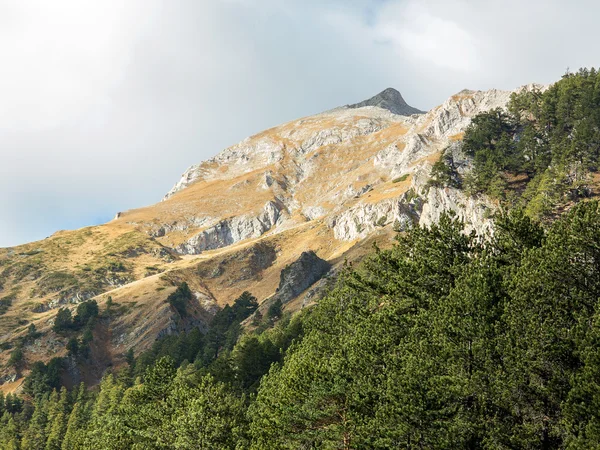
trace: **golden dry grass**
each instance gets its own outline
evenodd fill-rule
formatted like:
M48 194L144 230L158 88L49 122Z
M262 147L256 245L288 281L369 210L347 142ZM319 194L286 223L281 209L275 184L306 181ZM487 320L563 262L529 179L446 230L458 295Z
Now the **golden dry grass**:
M464 137L465 133L463 132L461 132L450 136L449 139L451 142L462 141Z
M0 387L0 392L4 393L5 394L17 392L21 387L24 382L24 378L22 378L10 383L1 384Z
M329 212L342 206L349 207L359 201L376 202L401 195L410 187L410 177L394 184L384 169L374 167L373 160L378 151L392 145L403 152L408 125L404 122L382 121L380 131L337 144L327 145L306 154L291 151L300 145L293 132L298 128L315 131L356 126L361 120L373 118L360 116L340 118L324 115L304 119L265 131L250 139L270 139L282 148L282 157L277 163L265 164L263 160L247 167L207 162L201 168L216 175L198 181L163 202L122 213L119 218L103 225L56 233L45 240L10 249L0 249L0 273L10 267L8 275L3 279L4 289L0 296L15 292L15 300L7 313L0 317L0 342L12 341L25 333L30 322L45 335L36 351L29 346L25 349L27 365L36 360L45 361L64 354L64 339L50 331L56 310L33 312L38 306L59 298L60 292L39 292L40 280L51 273L72 274L82 286L97 281L94 274L111 261L122 263L131 282L121 287L100 286L95 298L103 311L108 297L112 298L118 313L102 322L104 328L96 330L107 344L93 347L99 358L118 367L126 350L133 347L137 353L149 347L160 331L167 327L173 314L165 299L183 280L206 302L221 306L231 303L246 289L262 301L274 293L278 285L281 270L298 258L303 251L313 250L322 258L339 265L345 259L359 258L363 251L358 243L335 240L331 229L321 220L306 221L301 205L323 206ZM291 211L287 229L275 229L256 239L250 239L224 248L204 252L200 255L164 257L164 253L219 220L244 214L257 215L277 195L283 195L300 206ZM255 252L265 248L273 249L275 256L271 264L264 267L253 267ZM187 229L169 232L165 236L152 238L151 234L162 225L185 224ZM359 198L346 198L344 192L350 187L358 191L369 185L374 187ZM269 188L264 188L265 174L268 170L277 182ZM194 317L209 320L198 303L193 312ZM211 219L201 226L189 226L199 216ZM298 168L310 160L310 172L301 173ZM0 352L0 365L6 362L9 352ZM14 275L26 269L36 274ZM5 385L3 389L13 390L16 385ZM389 239L385 232L378 230L383 239ZM286 308L293 309L299 306L293 302Z

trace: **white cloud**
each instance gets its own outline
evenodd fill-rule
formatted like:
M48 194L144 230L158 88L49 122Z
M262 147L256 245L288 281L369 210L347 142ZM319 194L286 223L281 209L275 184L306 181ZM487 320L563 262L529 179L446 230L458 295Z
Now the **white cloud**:
M109 102L108 94L111 88L119 83L134 50L133 46L145 20L137 14L143 4L145 14L153 15L153 3L139 0L118 1L114 0L93 1L87 0L21 0L0 2L0 15L5 17L4 26L0 27L0 59L3 63L0 78L0 96L5 106L0 109L0 128L13 131L20 129L31 130L52 128L79 113L91 103Z
M398 46L415 57L438 67L464 72L470 72L478 69L478 56L474 37L467 30L457 23L451 20L436 16L424 1L410 0L404 3L400 2L388 3L379 13L375 28L376 36L383 40L389 40L394 46Z
M171 187L183 170L251 134L282 122L344 104L357 102L389 86L399 88L408 102L421 109L432 107L463 88L512 88L531 81L548 82L557 79L566 68L598 64L595 44L600 38L600 29L594 24L600 8L593 0L561 1L385 0L0 0L0 246L41 238L60 228L76 227L112 217L116 211L156 202Z

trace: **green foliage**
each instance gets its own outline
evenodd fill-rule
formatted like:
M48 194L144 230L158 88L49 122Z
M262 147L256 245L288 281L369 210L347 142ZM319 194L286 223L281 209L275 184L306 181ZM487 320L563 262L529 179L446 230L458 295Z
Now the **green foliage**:
M445 152L440 158L439 160L434 163L431 170L430 179L427 183L431 186L440 187L444 187L448 186L457 188L461 187L461 182L455 167L453 158L449 152Z
M0 409L5 413L13 415L21 413L23 411L24 401L15 394L8 394L3 398L4 402ZM0 401L2 398L0 396Z
M65 433L61 448L63 450L73 450L85 448L87 430L86 428L90 418L90 413L89 408L85 401L85 396L83 395L78 398L69 415L66 426Z
M91 448L113 449L134 448L182 448L231 449L248 447L247 393L255 393L260 381L272 365L281 362L286 349L303 335L303 314L291 320L283 319L272 329L228 343L229 334L233 328L239 333L239 323L254 313L258 306L256 298L246 292L240 296L232 306L222 310L213 323L213 337L203 336L197 328L186 334L166 337L155 344L152 350L134 358L132 350L126 355L130 366L116 376L109 374L102 380L98 391L89 391L82 385L67 395L65 390L57 391L60 375L60 360L54 360L47 366L40 362L35 363L25 385L26 392L34 399L24 405L30 411L22 418L23 403L12 405L12 396L7 403L9 412L5 421L13 419L15 425L7 439L24 448L55 448L68 449ZM217 357L203 363L205 343L217 338L228 347L221 347ZM134 384L132 377L131 368L142 371ZM7 440L0 434L0 448L5 448ZM74 337L67 347L74 347L78 342ZM6 409L2 401L0 415ZM187 363L195 358L196 364Z
M15 420L12 416L7 413L5 413L0 421L0 442L6 450L19 450L19 433L18 426Z
M73 319L71 312L68 308L60 308L55 318L53 329L56 333L64 334L70 331L77 331L83 329L81 341L80 343L76 337L71 337L66 346L69 356L77 357L78 356L87 357L89 353L89 344L93 339L93 331L95 320L99 313L97 302L94 300L90 300L79 303L75 317Z
M9 295L2 298L0 300L0 315L1 315L5 314L8 309L12 304L13 299L14 300L15 296L13 295Z
M202 353L205 339L197 328L187 333L176 335L167 336L155 342L150 350L142 353L134 360L132 349L127 358L133 368L135 375L142 376L146 371L150 367L163 357L170 356L178 367L184 361L194 361L199 353Z
M232 383L244 392L254 393L258 388L260 381L273 364L281 363L285 352L295 341L301 339L303 332L303 321L302 316L298 316L288 321L284 319L274 328L257 335L249 335L243 336L231 352L229 362L233 370L235 381ZM214 377L219 377L219 373L215 373Z
M92 327L88 326L87 325L84 329L83 334L82 332L81 342L83 346L87 346L93 339L93 334Z
M575 74L567 74L543 93L535 90L512 96L507 113L497 109L476 116L465 132L463 148L474 160L474 171L466 184L471 192L484 192L494 197L505 200L512 181L519 176L526 189L516 188L521 203L532 217L541 218L548 217L557 206L589 195L588 174L597 170L600 159L600 74L594 69L583 69Z
M263 316L261 312L260 311L256 311L253 316L252 325L256 327L260 326L263 320Z
M25 402L11 395L0 401L0 448L122 449L343 448L387 449L392 448L503 449L600 448L600 204L594 201L578 204L545 231L521 209L496 217L495 235L486 242L465 233L461 221L445 214L431 229L415 227L399 237L393 249L377 249L357 268L346 267L340 275L336 286L312 308L292 318L283 317L268 331L240 334L240 322L256 312L257 300L247 293L217 314L206 336L197 330L158 341L151 351L127 358L138 376L135 383L128 367L124 375L107 374L96 391L79 390L57 392L59 367L35 363L24 387L33 399Z
M173 423L173 440L174 448L181 449L197 448L202 449L225 449L240 448L246 440L245 435L246 424L244 399L235 397L229 392L224 384L216 382L210 375L203 377L196 386L190 389L185 384L185 375L181 374L175 381L175 387L173 395L178 406Z
M78 341L77 339L73 337L68 342L66 346L67 351L70 356L74 356L76 357L78 355L80 346Z
M277 298L268 308L266 316L267 320L273 321L278 319L282 316L282 312L283 304L281 300L282 299Z
M63 333L73 327L72 315L70 310L67 308L60 308L55 317L54 321L53 330L57 333Z
M241 332L240 323L255 312L258 307L257 299L248 292L244 292L231 306L227 305L214 316L209 330L205 336L196 328L187 333L177 335L167 336L157 341L150 350L139 355L135 363L134 373L139 376L143 374L148 368L165 355L172 357L177 367L185 361L192 362L196 361L199 367L207 367L224 351L231 351L235 345Z
M127 363L129 366L133 366L135 362L134 352L133 348L130 348L127 352L125 356L125 359Z
M64 360L61 358L53 358L47 365L41 361L37 361L30 367L31 371L24 384L24 392L34 397L38 397L60 387L60 379L63 367Z
M10 354L9 361L8 359L7 366L12 367L16 369L20 368L21 365L23 361L24 356L23 349L19 346L17 346Z
M380 227L382 227L386 225L387 221L387 216L384 215L377 220L376 225Z
M392 180L393 183L403 182L403 181L407 180L410 175L411 174L405 174Z
M89 324L91 319L95 319L99 313L99 309L96 300L88 300L78 304L76 314L73 320L73 328L79 329Z
M241 294L239 298L235 300L233 310L235 317L235 321L241 322L254 313L258 307L258 303L256 298L250 292L246 291Z
M31 323L28 327L27 336L26 335L27 340L32 341L36 339L41 336L41 333L37 331L35 324Z
M272 369L268 377L262 381L256 402L251 406L250 414L253 419L251 430L255 448L265 448L271 442L275 447L288 448L314 447L335 448L398 448L403 441L393 433L402 433L403 426L407 431L436 411L418 413L416 409L425 399L411 396L421 394L398 386L398 382L419 386L424 375L410 372L421 368L416 362L405 359L414 356L426 359L421 349L414 355L407 350L421 341L421 321L416 321L419 312L424 310L442 295L447 295L464 264L480 250L469 237L462 234L460 224L445 217L441 226L429 230L415 229L406 236L401 236L397 247L390 251L379 251L358 271L347 270L341 277L338 287L320 302L309 318L305 337L286 359L281 370ZM407 409L405 413L394 413L395 404ZM406 334L418 325L410 339ZM430 393L432 399L445 392ZM404 416L404 422L397 421ZM424 324L430 323L422 318Z
M281 368L274 367L261 383L256 401L250 406L252 448L502 448L598 448L598 403L600 399L600 360L597 355L600 284L600 210L597 202L580 205L555 224L545 238L542 229L520 211L499 218L496 237L485 245L461 233L461 223L445 218L430 230L412 229L393 250L376 252L359 270L348 270L341 276L338 286L322 300L306 322L306 336L287 356Z
M186 308L189 301L193 299L193 295L188 285L184 281L173 293L168 296L167 301L180 315L182 317L187 316Z
M219 356L219 353L223 351L230 351L235 344L241 332L240 323L255 312L258 307L257 299L248 292L244 292L234 303L232 307L228 305L218 312L211 323L211 327L205 338L205 343L203 351L203 355L199 357L204 365L208 365Z
M162 358L146 374L144 383L125 391L110 377L103 381L99 395L92 412L91 422L85 441L89 448L140 448L149 449L168 448L231 449L244 440L245 405L243 399L232 395L222 383L215 382L211 376L198 377L193 370L181 369L177 372L170 358Z

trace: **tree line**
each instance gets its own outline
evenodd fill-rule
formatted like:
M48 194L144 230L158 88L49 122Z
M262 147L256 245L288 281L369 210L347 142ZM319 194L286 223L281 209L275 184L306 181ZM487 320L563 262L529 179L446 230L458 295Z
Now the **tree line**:
M282 313L280 303L260 316L257 299L247 292L217 314L208 330L164 337L142 354L127 353L125 365L106 374L97 388L79 387L70 391L61 386L62 359L36 364L25 384L25 395L0 397L0 449L383 449L396 448L419 449L579 449L600 448L600 202L585 198L593 193L589 175L597 171L600 155L600 75L593 69L567 75L545 92L529 91L513 97L507 111L496 110L477 116L465 134L463 149L473 157L474 172L461 178L455 171L449 153L434 167L434 182L497 196L512 209L495 217L494 235L487 240L465 232L463 223L448 213L429 228L416 227L399 235L392 249L375 249L360 265L344 267L335 285L313 307L291 317ZM64 313L56 331L68 334L91 326L99 311L88 303L73 318ZM167 299L171 306L183 316L191 293L183 284ZM559 216L556 211L565 206L572 207Z
M495 237L485 242L473 234L465 234L462 222L448 215L430 228L416 228L399 237L393 249L376 251L358 267L346 267L334 288L313 308L295 317L282 319L272 328L241 334L233 345L227 338L228 331L254 308L254 299L247 294L222 317L220 337L192 333L168 338L115 373L106 374L98 389L55 389L20 399L11 396L1 402L0 437L1 448L102 449L224 448L323 448L327 449L384 448L595 448L600 446L600 247L600 203L592 201L580 203L545 230L521 211L497 217Z
M462 187L472 194L485 193L502 201L509 205L523 207L530 216L541 219L551 217L559 206L564 206L592 195L592 174L598 171L600 160L600 72L593 68L580 70L576 73L566 73L560 80L544 91L534 88L513 94L506 110L497 109L475 116L465 133L461 148L473 159L473 170L463 177L459 176L454 168L451 153L447 152L433 168L432 184Z

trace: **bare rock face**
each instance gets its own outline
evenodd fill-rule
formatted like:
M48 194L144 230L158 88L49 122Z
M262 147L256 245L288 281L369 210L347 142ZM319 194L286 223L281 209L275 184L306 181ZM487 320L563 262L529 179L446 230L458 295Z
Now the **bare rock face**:
M422 202L420 198L409 198L410 194L403 194L398 198L385 200L374 204L368 203L360 203L354 207L344 212L333 220L331 224L336 239L348 241L366 237L378 228L391 224L399 231L405 230L419 222L419 217L422 206Z
M184 254L198 254L205 250L224 247L245 239L253 238L295 225L290 219L296 211L307 221L324 220L332 230L336 239L345 241L365 238L380 227L391 225L401 230L418 223L425 225L436 222L444 210L454 210L467 224L467 228L488 233L490 228L489 210L495 207L487 198L469 199L459 190L429 188L428 183L431 166L443 151L461 152L458 144L474 115L496 108L505 108L512 93L541 87L530 85L511 91L462 91L426 113L407 105L399 92L390 88L367 100L289 123L247 139L225 150L207 162L191 167L167 195L166 199L197 182L238 178L255 171L261 174L255 186L247 178L234 182L232 188L242 195L250 190L271 192L277 200L267 204L260 214L240 214L216 221L178 246L175 251ZM471 170L471 161L458 153L455 158L462 174ZM390 181L410 177L410 186L386 186ZM159 231L167 235L170 229L167 225Z
M313 250L302 253L300 257L281 271L279 286L273 300L279 299L285 304L296 297L322 278L331 269L331 265L326 261L318 257Z
M258 296L263 310L273 301L291 302L304 292L304 304L310 303L328 284L343 260L360 260L371 241L389 239L393 229L402 231L418 224L427 227L437 223L444 212L453 211L472 230L483 236L493 233L491 217L497 204L484 196L473 197L456 188L430 185L431 166L444 154L451 154L457 181L472 170L472 160L460 150L465 130L477 114L496 108L505 108L513 92L545 88L531 85L512 91L461 91L427 113L408 106L399 92L389 88L368 100L283 124L248 138L204 162L190 167L159 204L120 213L108 224L72 232L60 232L39 243L19 249L0 249L0 290L18 293L13 305L45 333L39 344L28 348L30 362L64 351L64 343L51 337L53 313L41 315L53 308L93 298L103 304L109 294L124 312L110 324L112 354L121 354L135 346L137 352L149 347L158 336L184 331L190 327L204 327L220 306L232 302L246 289ZM175 317L165 301L169 289L186 280L197 297L189 320ZM124 262L132 270L108 274L98 282L96 275L107 257ZM73 283L64 287L40 289L50 274L72 274ZM19 338L24 331L5 323L0 323L0 343ZM6 375L7 354L0 354L0 384ZM216 248L222 251L191 257ZM38 296L30 306L30 291ZM294 261L283 270L284 261Z
M418 223L422 226L428 227L439 221L441 215L445 212L452 211L465 223L465 231L469 232L473 230L480 236L488 236L493 232L492 228L491 213L496 209L496 205L484 196L476 198L467 196L462 191L452 188L432 188L429 189Z
M165 196L164 201L196 182L235 177L258 169L274 165L281 168L285 164L286 156L292 156L295 170L286 174L286 179L292 184L298 183L310 174L310 162L302 157L322 147L332 146L351 142L359 137L371 135L386 128L395 121L403 118L380 108L363 108L357 121L356 110L341 108L286 124L276 128L272 133L256 135L224 150L214 157L203 163L189 167L181 178ZM262 188L269 188L273 183L273 172L267 172Z
M259 215L254 217L242 216L224 220L212 227L199 233L184 243L177 247L177 251L182 254L195 255L205 251L224 247L249 238L257 238L273 227L281 216L281 208L274 202L267 202Z
M423 114L425 112L412 107L406 103L399 91L392 88L388 88L380 93L369 99L359 103L347 106L347 108L353 109L371 106L377 107L388 110L394 114L401 115Z

